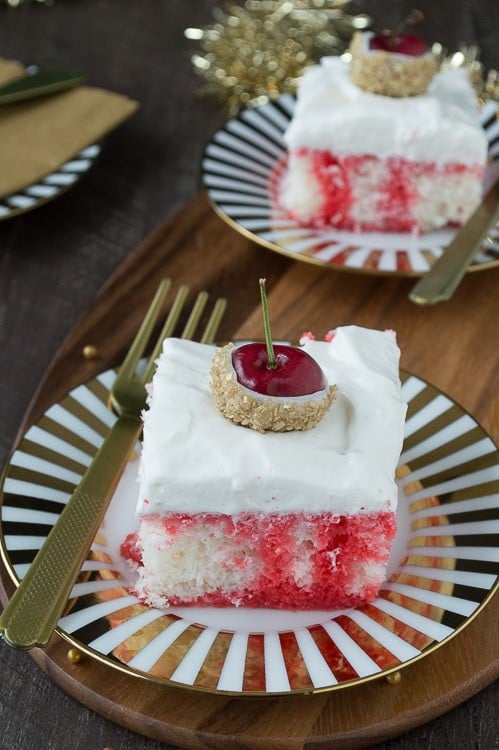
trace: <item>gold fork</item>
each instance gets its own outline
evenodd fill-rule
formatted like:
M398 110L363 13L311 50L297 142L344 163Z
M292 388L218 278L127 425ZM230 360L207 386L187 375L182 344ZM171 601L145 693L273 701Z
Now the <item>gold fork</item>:
M143 374L139 375L137 369L171 284L170 279L164 279L160 284L149 309L118 373L111 391L111 403L119 416L94 458L0 618L0 634L9 645L21 649L46 646L70 596L72 588L100 526L109 502L126 462L140 435L142 425L140 415L146 404L146 385L151 379L164 338L173 334L189 291L187 286L180 287ZM193 338L208 299L207 292L200 292L181 335L185 340ZM225 309L226 299L217 299L200 341L204 343L212 343Z

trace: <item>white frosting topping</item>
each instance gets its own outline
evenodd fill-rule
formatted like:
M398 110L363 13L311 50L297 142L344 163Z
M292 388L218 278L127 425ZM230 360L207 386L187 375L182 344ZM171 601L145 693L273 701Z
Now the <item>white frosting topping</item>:
M397 500L394 472L402 445L405 405L401 399L398 369L399 353L394 334L351 326L338 328L332 343L311 341L304 347L321 365L330 383L338 385L337 401L319 424L309 431L265 434L231 423L217 410L210 388L210 371L213 347L176 339L166 339L153 381L148 410L144 413L144 434L137 513L141 515L173 511L190 513L287 512L317 512L350 513L395 509Z
M305 73L300 84L293 119L285 134L285 141L291 150L304 148L327 150L339 154L369 154L384 158L391 156L402 156L409 160L432 162L439 164L454 163L484 166L487 156L487 141L479 120L474 92L464 70L459 69L436 73L425 95L397 98L363 91L351 82L348 63L337 57L325 57L319 65L310 67Z

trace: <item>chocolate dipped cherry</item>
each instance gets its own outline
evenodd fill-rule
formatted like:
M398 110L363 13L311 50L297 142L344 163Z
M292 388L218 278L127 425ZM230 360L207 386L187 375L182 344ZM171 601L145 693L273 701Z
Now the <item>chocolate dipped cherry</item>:
M225 417L238 424L248 426L261 432L299 430L310 429L319 422L333 403L337 386L329 386L327 379L317 361L301 348L282 344L273 345L270 329L265 283L263 278L260 285L265 337L265 343L250 343L235 347L231 344L218 351L214 356L212 368L212 390L218 407Z

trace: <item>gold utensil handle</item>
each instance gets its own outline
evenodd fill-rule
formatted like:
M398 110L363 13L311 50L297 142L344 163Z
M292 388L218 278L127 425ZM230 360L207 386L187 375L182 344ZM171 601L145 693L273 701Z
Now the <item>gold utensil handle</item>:
M141 424L138 419L120 417L115 423L32 563L8 605L0 617L0 633L9 645L21 649L46 646L65 607L75 581L101 523L112 493L116 486L125 463L140 434Z
M458 232L443 254L432 267L417 283L409 294L409 298L418 305L429 305L450 299L456 289L479 248L493 225L499 220L499 183L497 181L468 221Z

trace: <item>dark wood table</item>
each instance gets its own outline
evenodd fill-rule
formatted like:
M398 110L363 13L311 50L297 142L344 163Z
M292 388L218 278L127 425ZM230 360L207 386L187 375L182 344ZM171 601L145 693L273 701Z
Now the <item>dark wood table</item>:
M199 81L192 73L189 57L195 47L184 39L183 28L209 23L214 2L193 1L87 0L83 3L57 0L54 6L26 5L16 9L0 6L0 56L31 62L56 58L85 71L88 83L127 94L141 102L139 113L109 137L97 166L75 188L51 204L0 224L0 339L1 353L0 402L0 460L4 465L29 409L33 419L63 385L50 377L36 398L35 394L57 352L55 373L72 370L79 344L92 343L86 336L100 331L100 345L108 344L104 364L116 359L134 321L142 311L148 286L136 297L137 315L127 313L115 344L110 331L103 331L98 314L90 320L85 314L111 276L108 288L122 305L123 284L135 288L129 272L138 256L147 281L161 272L163 262L153 257L166 236L173 238L163 266L178 279L228 296L230 307L223 329L224 336L257 334L257 300L249 284L263 271L272 282L275 335L296 337L303 329L303 322L338 324L350 322L381 327L387 324L398 329L405 367L436 384L470 410L497 440L499 401L497 394L497 299L498 269L469 274L450 306L422 312L406 301L410 280L366 277L317 269L257 248L232 233L212 215L199 191L199 164L203 145L226 115L216 101L195 95ZM108 747L155 749L166 745L131 732L76 701L47 663L1 645L0 746L6 750L74 747L91 750ZM481 680L468 680L459 694L427 714L434 719L422 725L415 717L410 731L376 746L380 750L405 750L411 747L497 749L497 688L487 675ZM417 5L427 12L426 35L455 50L460 42L480 44L484 65L498 67L497 36L499 5L493 0L421 2ZM393 25L414 3L374 0L360 5L386 26ZM184 237L191 236L202 252L204 231L220 236L220 249L187 263L191 249L182 254ZM71 377L77 383L98 368L99 363L80 362ZM440 368L422 345L423 333L440 352ZM160 224L162 228L142 248L133 250ZM62 346L81 318L78 335ZM375 744L382 735L374 735L362 745ZM165 225L164 220L177 209L175 217ZM448 340L462 332L462 342ZM52 651L55 664L57 645Z

